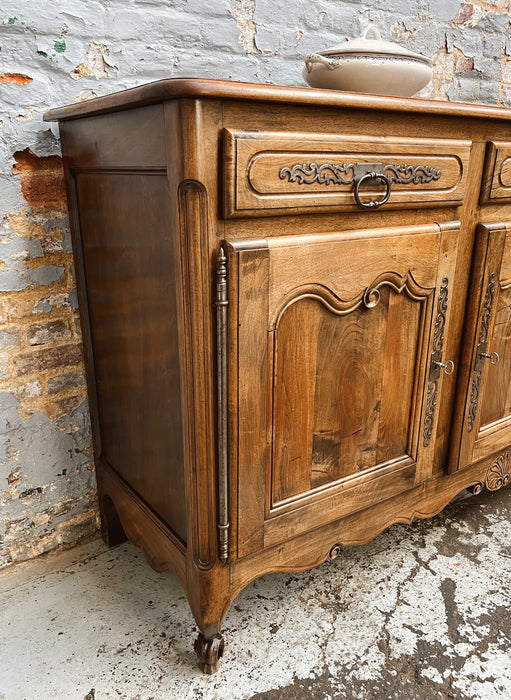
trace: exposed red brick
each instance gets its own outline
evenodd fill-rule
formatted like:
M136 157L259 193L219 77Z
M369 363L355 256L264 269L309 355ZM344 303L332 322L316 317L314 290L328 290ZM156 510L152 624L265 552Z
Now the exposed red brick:
M469 3L462 3L453 21L453 24L458 25L464 24L468 22L471 18L474 12L474 6Z
M23 196L30 205L34 207L48 206L65 203L66 197L62 158L58 155L39 157L28 148L13 154L16 163L13 167L13 173L21 176L21 187Z
M10 73L0 73L0 83L13 83L17 84L22 85L26 84L32 81L34 79L27 75L19 73Z
M474 68L474 58L462 55L456 60L456 73L460 73L472 71Z
M29 327L26 332L28 342L32 345L40 345L69 338L71 334L68 324L62 320L58 319L44 324L34 324Z
M16 373L18 376L22 375L33 374L63 367L81 365L83 361L82 348L81 343L75 343L49 348L42 348L29 352L21 353L13 358Z
M49 394L54 394L69 389L81 387L85 386L86 383L85 376L82 372L78 372L72 372L51 377L47 381L47 390Z
M82 404L85 399L85 395L80 395L76 396L72 396L60 399L52 403L51 408L48 406L48 415L53 420L62 416L69 416L77 408Z

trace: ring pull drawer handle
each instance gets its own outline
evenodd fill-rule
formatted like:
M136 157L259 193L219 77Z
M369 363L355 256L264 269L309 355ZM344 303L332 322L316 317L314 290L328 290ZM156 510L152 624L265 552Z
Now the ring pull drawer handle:
M382 173L372 171L365 174L356 180L355 184L354 195L357 205L363 208L375 209L380 207L386 203L389 200L391 192L391 178ZM362 201L360 197L360 188L363 183L369 184L370 180L372 185L379 182L384 184L386 188L384 196L381 199L377 200Z
M450 375L454 372L455 366L454 362L451 360L449 360L445 363L438 361L434 362L435 365L443 370L444 374L449 376Z
M497 352L493 352L489 354L485 352L482 352L479 354L481 358L489 359L490 360L490 364L495 366L495 365L499 364L500 360L500 356Z

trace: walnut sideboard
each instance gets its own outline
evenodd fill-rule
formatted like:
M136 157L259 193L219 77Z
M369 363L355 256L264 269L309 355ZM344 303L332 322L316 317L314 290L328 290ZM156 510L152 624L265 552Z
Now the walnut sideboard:
M103 535L109 545L128 538L140 547L155 570L173 569L181 580L200 631L195 647L203 671L213 673L224 648L220 625L230 604L244 586L265 572L303 570L340 555L343 546L366 542L391 524L435 515L461 490L499 489L511 479L511 110L481 106L199 79L173 79L50 111L44 119L59 121L67 183L88 379Z

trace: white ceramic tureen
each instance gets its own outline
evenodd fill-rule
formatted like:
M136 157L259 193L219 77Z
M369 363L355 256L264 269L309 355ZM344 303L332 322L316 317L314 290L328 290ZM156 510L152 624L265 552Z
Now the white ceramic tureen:
M382 40L379 28L372 24L367 27L360 38L348 41L324 51L310 55L306 60L303 74L306 81L311 87L397 96L411 96L426 86L432 77L431 60L422 55L411 51L392 42ZM374 38L367 38L371 32Z

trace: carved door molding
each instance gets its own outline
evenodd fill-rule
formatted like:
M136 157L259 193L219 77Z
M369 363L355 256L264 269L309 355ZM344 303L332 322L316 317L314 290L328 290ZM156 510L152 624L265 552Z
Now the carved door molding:
M474 256L466 315L465 334L463 345L465 372L460 378L461 388L455 413L451 458L451 469L459 469L471 463L490 456L511 443L511 393L508 389L511 382L511 349L508 339L511 335L511 225L506 223L480 224L477 230Z
M438 415L435 409L444 379L435 367L442 362L443 331L448 323L448 281L454 270L458 223L382 230L227 242L230 299L238 302L230 305L229 356L230 431L237 436L238 448L230 453L230 468L238 474L238 556L243 556L411 488L430 475Z

